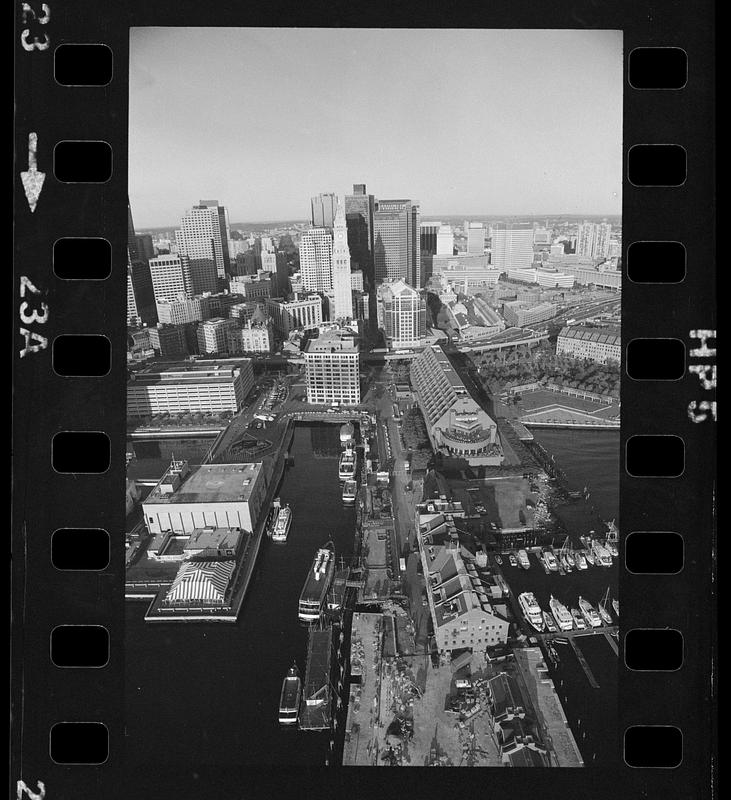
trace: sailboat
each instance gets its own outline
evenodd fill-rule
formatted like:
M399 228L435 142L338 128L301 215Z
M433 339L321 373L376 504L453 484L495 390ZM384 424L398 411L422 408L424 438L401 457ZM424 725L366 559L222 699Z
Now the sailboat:
M598 604L598 609L601 619L608 625L612 625L613 620L609 611L610 588L608 587L602 598Z

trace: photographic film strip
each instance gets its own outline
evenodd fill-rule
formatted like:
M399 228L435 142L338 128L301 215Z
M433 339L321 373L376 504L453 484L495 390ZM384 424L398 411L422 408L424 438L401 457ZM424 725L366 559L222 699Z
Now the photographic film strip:
M125 694L137 690L125 681L125 590L126 292L130 28L153 26L282 26L284 14L263 5L206 9L193 2L143 4L108 0L40 3L15 2L15 91L13 395L12 740L11 795L19 798L191 796L234 790L242 797L277 794L297 780L303 792L370 794L389 784L377 770L351 772L318 765L303 773L287 768L240 769L233 763L197 765L195 779L165 767L142 772L126 756ZM603 5L589 1L553 4L528 3L519 16L512 3L459 13L459 20L438 20L435 10L418 9L419 27L615 29L623 31L624 71L621 412L619 589L622 611L618 640L619 706L614 765L542 774L540 791L550 797L591 789L591 797L711 795L716 776L715 713L716 322L714 212L713 16L710 3L662 10L644 1ZM402 14L368 8L322 17L336 27L409 27ZM534 784L527 771L502 770L479 780L518 796ZM420 769L413 790L479 786L473 774L426 778ZM312 27L311 9L287 8L286 26ZM184 665L175 665L170 672L184 677Z

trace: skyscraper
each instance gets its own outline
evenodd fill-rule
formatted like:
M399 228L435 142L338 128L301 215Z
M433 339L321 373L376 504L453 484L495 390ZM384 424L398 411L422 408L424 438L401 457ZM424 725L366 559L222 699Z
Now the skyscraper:
M337 196L333 193L322 193L311 198L311 222L314 227L322 227L332 229L337 207Z
M201 200L199 205L193 207L187 211L181 221L181 229L175 232L179 254L188 256L192 272L198 276L198 280L211 286L210 291L218 291L218 280L225 281L227 276L231 272L228 245L230 235L227 212L224 206L219 206L217 200Z
M346 219L343 206L338 204L334 221L332 253L332 286L335 302L335 319L353 318L351 279L350 252L348 247Z
M389 347L393 349L416 347L422 342L426 334L426 303L420 292L407 285L402 279L392 282L385 282L378 287L378 318L379 326L384 332Z
M366 184L353 184L353 194L345 196L345 211L348 234L348 243L351 259L351 267L362 271L365 279L365 287L371 299L372 306L369 310L369 317L375 319L376 312L375 303L375 281L373 256L374 238L374 223L375 197L371 194L366 194Z
M414 288L421 288L420 221L419 205L407 200L377 200L375 205L374 220L374 268L376 281L403 279Z
M136 236L130 206L128 201L128 229L127 248L128 252L127 275L127 287L128 305L127 314L128 324L135 324L142 322L148 325L153 325L157 323L157 318L151 273L146 259L140 255L138 236Z
M471 222L467 231L467 250L468 254L483 255L485 247L485 229L482 222Z
M577 254L581 256L587 256L593 258L605 258L609 255L609 250L612 226L607 223L596 224L596 223L585 222L579 226L576 249Z
M491 266L503 270L519 268L529 268L533 261L533 229L531 223L496 223L492 228L492 244L491 249L492 255Z
M149 266L155 301L168 300L173 300L183 297L191 297L195 294L202 294L202 292L196 292L192 291L189 267L187 257L176 255L163 255L150 259Z
M332 254L333 242L331 233L327 228L319 227L303 232L300 244L300 268L302 277L303 289L310 291L325 292L332 288Z

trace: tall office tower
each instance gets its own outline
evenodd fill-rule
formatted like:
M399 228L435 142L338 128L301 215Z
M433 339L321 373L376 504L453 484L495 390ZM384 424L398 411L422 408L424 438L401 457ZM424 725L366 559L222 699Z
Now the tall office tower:
M314 227L332 228L338 203L337 196L333 193L322 193L311 198L311 222Z
M307 397L308 403L324 404L336 402L346 404L360 404L359 354L357 342L352 330L327 331L318 338L310 339L307 343L304 350Z
M612 228L611 224L603 223L598 224L594 223L585 222L579 226L576 248L577 255L586 256L593 258L606 258L609 254L611 234Z
M403 279L414 288L421 288L420 221L419 205L409 200L377 200L374 215L374 268L376 281Z
M333 233L332 266L332 286L335 304L334 313L334 319L352 319L353 315L351 280L350 255L347 239L347 230L345 214L343 206L338 204L334 221Z
M155 301L168 300L174 300L180 297L191 297L196 294L202 294L202 292L196 292L192 291L188 260L185 256L173 255L163 255L150 259L149 266Z
M153 325L157 323L153 286L149 267L146 260L140 254L138 239L135 233L130 205L128 201L128 237L127 242L128 258L127 271L128 301L131 297L134 301L132 305L128 302L128 309L127 313L128 321L136 320L130 324L144 323L148 325Z
M467 232L467 250L468 254L483 255L485 247L485 229L483 223L479 222L473 222L469 224Z
M437 251L437 234L442 226L441 222L430 221L420 222L420 248L422 256L427 255L434 255Z
M324 292L332 288L332 255L333 241L331 231L320 226L303 232L300 244L300 265L304 290Z
M454 235L451 226L445 225L440 227L437 233L436 244L436 255L441 255L454 256Z
M142 234L136 236L137 247L140 259L147 261L156 255L156 254L151 234Z
M227 211L214 200L201 200L199 204L186 212L181 221L181 228L176 233L179 254L189 257L192 274L197 275L199 280L213 287L207 291L216 291L218 287L218 279L224 280L231 270L228 243L230 236Z
M533 261L533 229L531 223L496 223L492 228L491 266L495 269L505 270L519 268L529 268Z
M366 184L353 184L353 194L345 196L345 211L348 234L348 242L351 258L351 267L362 270L365 280L365 288L370 291L370 297L374 298L373 304L370 313L375 320L375 285L374 264L373 258L375 197L371 194L366 194Z
M388 344L391 349L417 347L426 335L426 303L420 292L407 285L402 279L392 282L385 282L378 287L378 316L379 326L384 332Z

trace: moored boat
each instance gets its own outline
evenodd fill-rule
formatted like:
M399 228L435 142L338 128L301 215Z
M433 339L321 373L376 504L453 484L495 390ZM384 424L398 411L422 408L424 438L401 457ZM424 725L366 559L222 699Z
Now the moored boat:
M552 572L557 572L559 569L559 565L557 560L553 552L547 548L543 550L541 555L541 559L545 565L548 570Z
M271 536L272 540L278 542L286 542L292 521L292 511L288 504L280 508L273 526Z
M556 623L550 613L543 611L543 618L546 630L551 633L556 633L558 630Z
M619 600L617 599L612 599L612 607L617 618L619 618Z
M524 548L518 551L517 557L519 564L522 568L526 570L530 568L530 563L528 553Z
M590 549L587 549L584 553L585 561L586 559L587 563L593 566L595 565L595 559L593 554Z
M502 565L503 561L502 557L500 555L496 555L495 560L498 565Z
M356 453L352 448L348 447L344 451L341 456L339 462L338 471L340 480L348 480L354 478L356 470Z
M515 553L511 552L508 557L509 558L509 562L511 567L517 567L518 565L518 561L517 557Z
M592 551L595 563L597 566L608 567L612 566L612 554L597 540L592 541Z
M607 591L598 604L598 611L601 618L607 625L611 625L613 621L608 609L609 607L609 603L610 589L607 587Z
M320 618L320 614L333 576L335 564L333 543L329 541L326 546L318 549L308 573L299 599L298 614L300 620L307 623L316 621Z
M524 592L519 595L518 599L519 605L527 622L538 632L541 633L544 631L545 625L542 611L533 593L531 592Z
M579 609L572 607L570 610L571 615L575 626L578 630L582 630L586 629L586 623Z
M574 555L574 559L578 570L587 570L588 566L586 558L582 551L577 551Z
M297 722L301 697L302 685L299 671L295 662L287 673L283 681L280 697L279 712L279 722L284 725L293 724Z
M355 503L357 492L357 482L353 479L345 480L342 493L342 499L344 504L351 505Z
M572 630L574 626L572 616L567 607L551 594L549 605L553 616L561 631L568 631Z
M602 623L601 617L594 608L589 601L579 595L579 607L586 622L592 628L600 627Z

